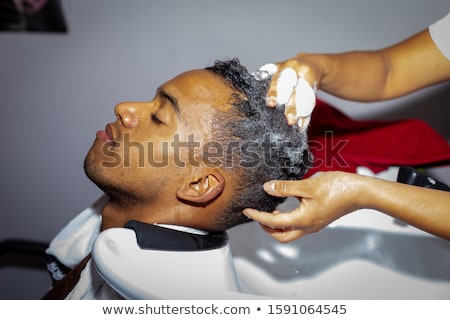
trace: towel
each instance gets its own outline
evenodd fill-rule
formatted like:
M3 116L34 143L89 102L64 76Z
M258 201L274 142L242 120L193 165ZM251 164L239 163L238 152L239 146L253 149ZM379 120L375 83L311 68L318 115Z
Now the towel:
M107 200L107 195L102 195L99 199L72 219L55 237L50 243L45 254L56 258L58 262L69 269L73 268L77 265L90 253L94 242L100 231L101 219L101 212ZM66 274L55 266L48 266L55 280L59 280Z
M46 251L47 256L48 255L57 259L51 261L51 265L47 265L54 280L62 280L72 270L78 266L91 252L93 244L100 232L101 219L101 212L108 199L106 195L102 195L99 199L72 219L56 236L51 242ZM89 258L88 262L81 272L79 279L73 288L65 298L73 300L88 299L88 300L97 299L101 300L124 299L111 288L98 273L96 269L92 264L92 258ZM66 272L62 270L58 266L60 264L67 268ZM56 297L50 296L50 299L59 299L64 297Z
M66 296L65 300L119 300L124 299L113 288L108 285L104 279L100 276L93 263L91 258L87 263L85 267L81 273L79 280L71 292Z
M447 140L426 123L417 119L411 119L391 121L375 120L354 120L335 108L318 99L308 131L310 150L314 157L313 166L304 178L306 178L319 171L328 171L337 170L356 173L358 167L365 167L376 173L386 170L391 166L401 166L424 167L450 164L450 146Z

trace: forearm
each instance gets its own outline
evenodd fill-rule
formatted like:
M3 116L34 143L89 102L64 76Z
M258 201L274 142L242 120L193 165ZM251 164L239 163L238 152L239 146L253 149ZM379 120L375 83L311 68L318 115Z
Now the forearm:
M360 206L363 207L375 209L423 230L441 237L450 240L450 192L442 191L419 187L368 177L362 177L359 179L363 180L360 201Z
M344 99L358 101L374 101L382 99L382 94L388 75L389 66L385 55L375 51L353 51L349 52L336 54L314 54L302 53L298 57L307 63L318 67L320 81L319 86L321 90Z
M305 53L299 54L296 58L318 68L320 89L331 94L344 99L358 101L376 101L390 99L405 95L425 87L450 79L450 61L437 49L427 29L405 40L388 48L375 51L355 51L337 54L311 54Z

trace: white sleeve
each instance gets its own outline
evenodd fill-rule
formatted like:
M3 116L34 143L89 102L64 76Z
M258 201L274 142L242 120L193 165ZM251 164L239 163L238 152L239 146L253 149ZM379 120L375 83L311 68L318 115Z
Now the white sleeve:
M432 38L436 45L443 54L445 56L450 60L450 12L445 17L431 25L429 28L429 32Z

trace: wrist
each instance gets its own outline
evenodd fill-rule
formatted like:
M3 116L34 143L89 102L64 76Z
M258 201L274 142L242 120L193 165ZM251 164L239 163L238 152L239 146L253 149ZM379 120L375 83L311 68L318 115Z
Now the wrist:
M303 52L295 56L295 59L302 64L305 65L305 69L310 73L313 72L316 78L312 79L315 83L318 88L323 85L323 80L326 76L328 72L328 65L326 55L320 54L316 54Z
M377 209L377 198L379 194L381 186L380 185L381 180L377 178L373 177L365 176L361 175L357 175L358 182L356 183L358 192L356 196L357 200L357 205L359 209Z

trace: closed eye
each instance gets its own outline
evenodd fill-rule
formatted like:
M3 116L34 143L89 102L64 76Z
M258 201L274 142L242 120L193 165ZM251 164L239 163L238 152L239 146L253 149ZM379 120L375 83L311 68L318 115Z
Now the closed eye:
M151 120L157 124L163 124L163 122L155 115L157 114L151 114Z

